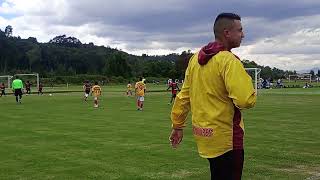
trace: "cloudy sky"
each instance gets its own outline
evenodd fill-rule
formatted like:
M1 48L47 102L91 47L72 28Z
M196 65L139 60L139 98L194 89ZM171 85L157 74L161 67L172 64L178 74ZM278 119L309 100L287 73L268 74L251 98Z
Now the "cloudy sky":
M0 29L4 30L7 25L13 26L13 35L23 38L36 37L39 42L47 42L55 36L64 34L78 38L83 43L93 42L95 44L121 49L132 54L140 55L145 52L150 55L176 53L189 49L195 52L202 46L213 40L212 25L215 18L220 12L234 12L242 16L242 22L245 34L242 47L232 50L243 59L248 59L256 62L261 65L275 67L286 70L307 70L313 68L320 68L320 0L270 0L266 1L252 0L220 0L163 0L159 1L151 0L43 0L0 0Z

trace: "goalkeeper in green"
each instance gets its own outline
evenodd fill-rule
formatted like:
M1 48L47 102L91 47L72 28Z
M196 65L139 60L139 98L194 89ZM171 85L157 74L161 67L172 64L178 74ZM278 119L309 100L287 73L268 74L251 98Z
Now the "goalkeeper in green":
M22 95L23 93L22 94L23 85L22 80L20 80L18 76L16 76L12 83L12 89L16 98L16 102L21 104ZM19 99L18 97L19 95Z

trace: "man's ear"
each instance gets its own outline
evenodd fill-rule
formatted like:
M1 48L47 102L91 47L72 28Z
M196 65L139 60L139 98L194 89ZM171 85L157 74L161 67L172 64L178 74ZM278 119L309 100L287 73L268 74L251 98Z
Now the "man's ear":
M230 31L228 29L224 29L223 31L224 37L230 37Z

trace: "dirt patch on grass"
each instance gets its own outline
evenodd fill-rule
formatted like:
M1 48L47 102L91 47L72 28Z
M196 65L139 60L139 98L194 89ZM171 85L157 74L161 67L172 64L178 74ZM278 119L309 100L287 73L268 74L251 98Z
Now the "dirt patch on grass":
M187 170L179 170L176 172L170 173L168 172L147 173L143 175L149 179L160 179L158 178L165 179L186 179L191 178L189 177L199 174L203 173L199 170L191 170L193 171Z
M302 165L298 165L291 168L279 168L274 170L279 171L281 171L293 173L302 174L307 176L308 178L304 179L307 180L320 180L320 166L316 167L313 166L313 167Z
M191 176L192 175L196 173L185 170L181 170L177 172L172 174L171 177L175 178L179 178L184 179L187 177Z

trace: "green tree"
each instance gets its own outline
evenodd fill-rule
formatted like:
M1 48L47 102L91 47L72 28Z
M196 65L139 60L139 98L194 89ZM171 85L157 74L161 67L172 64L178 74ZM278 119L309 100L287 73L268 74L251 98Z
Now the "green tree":
M9 26L6 26L5 30L5 34L7 37L11 37L12 35L13 29L11 25L7 25Z
M272 69L268 66L265 67L261 69L260 77L264 79L267 79L272 78Z
M258 66L254 61L250 61L250 60L245 59L241 61L243 62L241 63L243 63L245 68L258 68Z
M26 52L27 57L28 59L29 71L32 71L32 65L35 63L40 61L41 55L41 51L39 46L38 45L34 45L34 47Z
M104 72L109 76L122 76L127 78L128 77L131 75L131 70L124 56L120 53L116 53L111 56L112 57L107 58L107 61L105 65L105 69Z
M187 69L188 64L191 57L192 56L191 51L185 52L187 51L183 51L180 56L179 56L175 62L175 68L176 74L172 77L170 78L177 78L181 79L184 78L185 74L185 70Z

